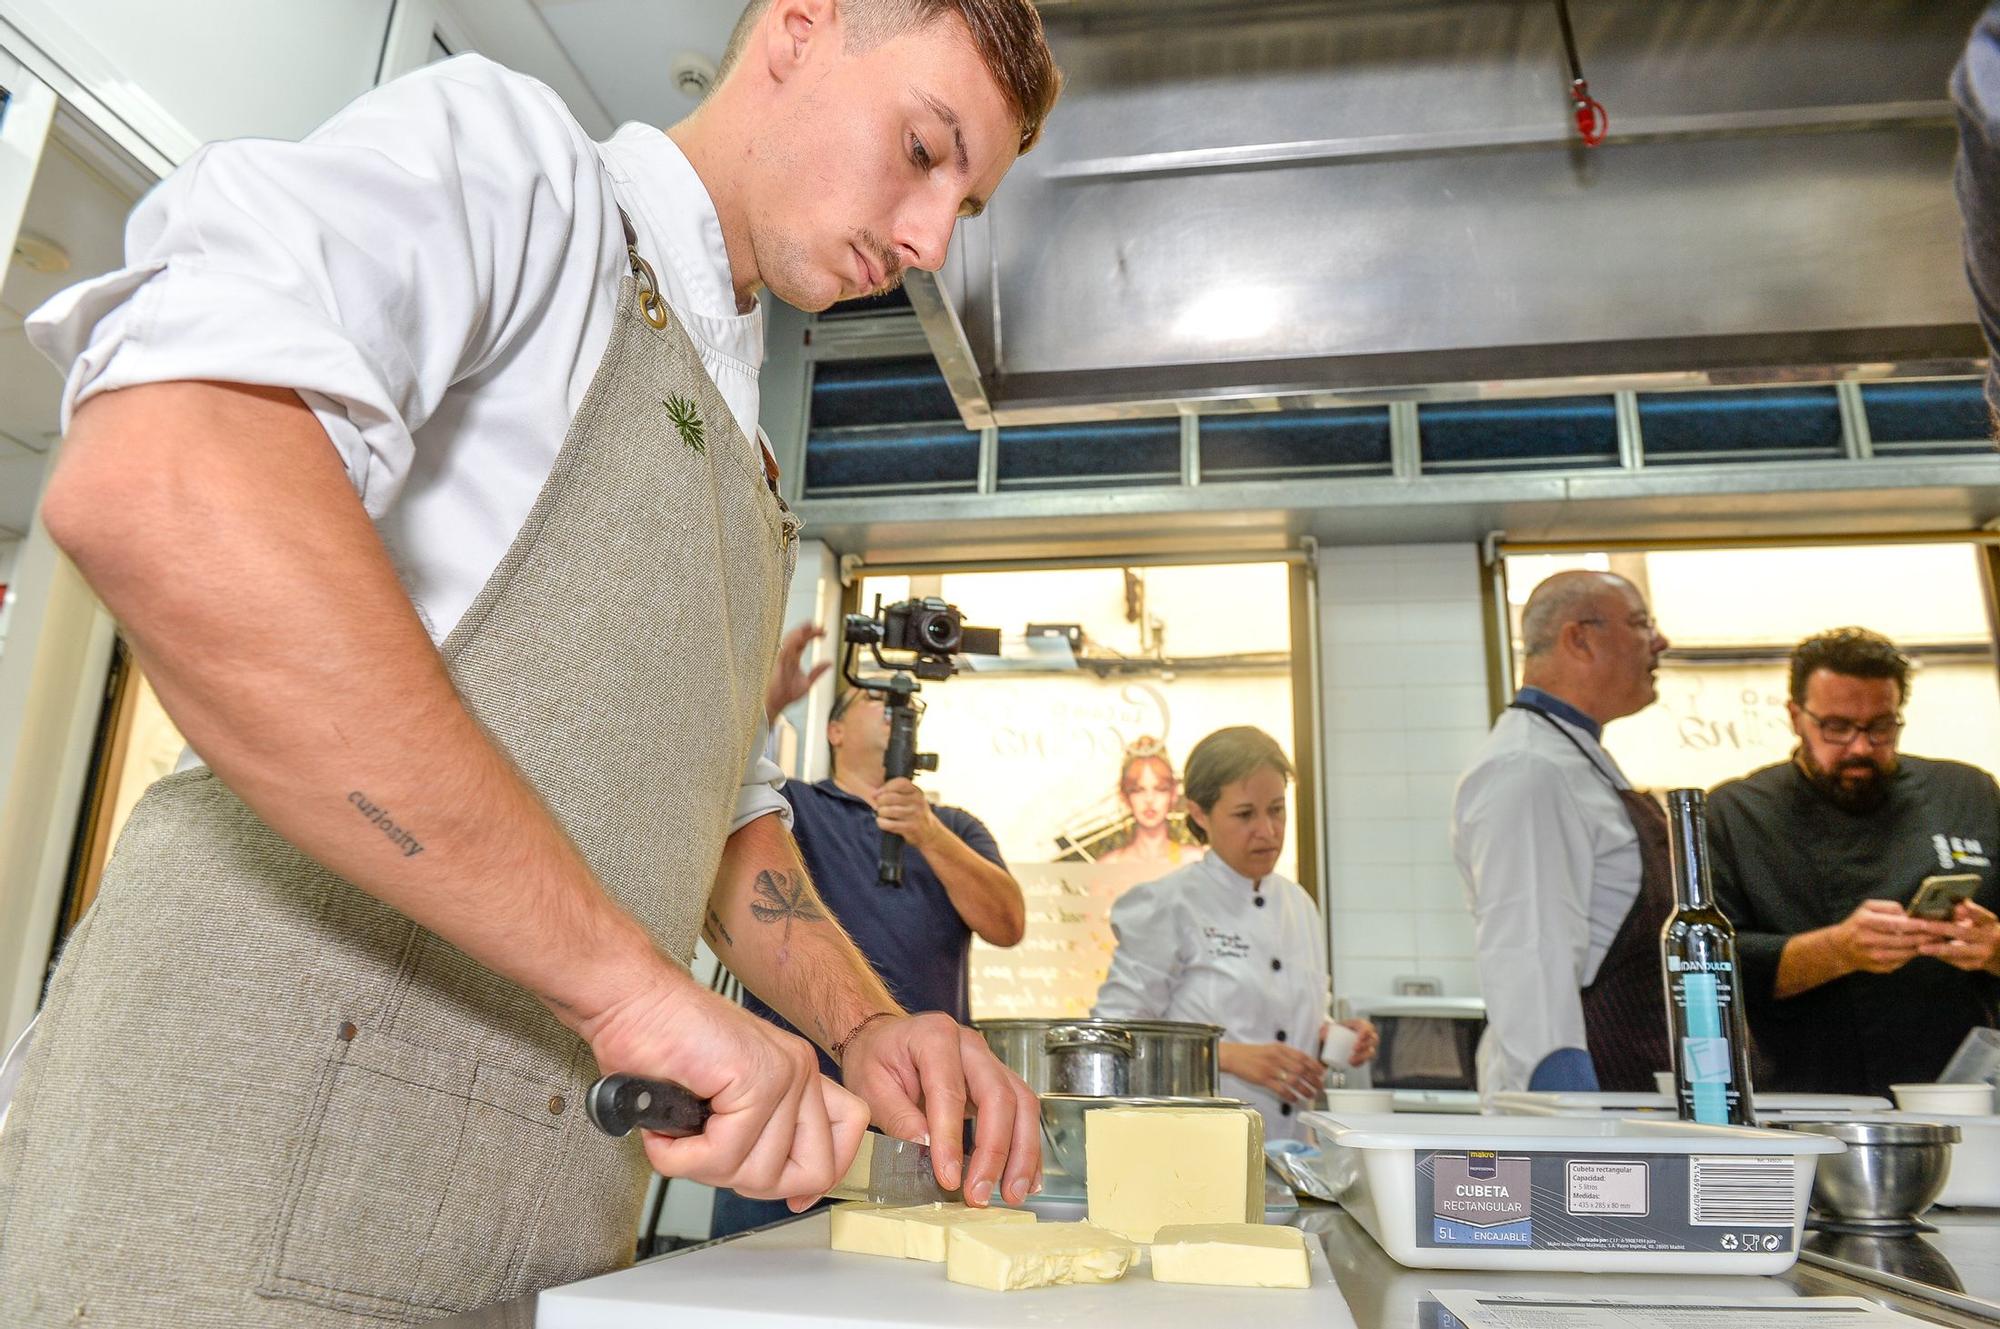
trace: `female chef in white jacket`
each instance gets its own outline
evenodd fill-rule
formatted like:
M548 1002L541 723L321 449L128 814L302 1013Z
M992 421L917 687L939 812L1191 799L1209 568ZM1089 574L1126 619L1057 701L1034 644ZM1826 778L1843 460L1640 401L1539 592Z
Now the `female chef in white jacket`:
M1092 1014L1100 1018L1192 1021L1220 1025L1222 1093L1255 1105L1264 1113L1267 1140L1300 1135L1294 1113L1319 1093L1327 1068L1318 1055L1331 1028L1325 935L1317 908L1300 885L1273 872L1286 838L1286 787L1294 770L1276 742L1261 730L1245 726L1222 729L1202 740L1188 756L1183 781L1190 827L1211 849L1202 859L1123 895L1110 914L1118 945ZM1357 1064L1374 1056L1377 1032L1367 1021L1343 1021L1358 1037L1348 1060Z

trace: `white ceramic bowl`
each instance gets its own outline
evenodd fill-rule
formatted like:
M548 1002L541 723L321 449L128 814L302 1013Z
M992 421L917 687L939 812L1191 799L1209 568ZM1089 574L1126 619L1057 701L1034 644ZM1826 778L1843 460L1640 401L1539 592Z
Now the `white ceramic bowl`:
M1388 1089L1328 1089L1326 1093L1328 1112L1337 1116L1343 1113L1354 1114L1367 1114L1390 1113L1395 1110L1395 1091Z
M1991 1115L1996 1113L1995 1090L1992 1086L1980 1083L1923 1083L1890 1085L1890 1089L1898 1108L1907 1112L1926 1112L1965 1115Z

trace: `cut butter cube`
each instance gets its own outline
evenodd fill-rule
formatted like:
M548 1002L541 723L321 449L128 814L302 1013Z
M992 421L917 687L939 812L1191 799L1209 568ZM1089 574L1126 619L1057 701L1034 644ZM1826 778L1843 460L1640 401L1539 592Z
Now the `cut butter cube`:
M1260 1223L1264 1214L1262 1115L1254 1108L1131 1107L1098 1109L1085 1113L1086 1181L1089 1222L1135 1241L1150 1242L1162 1225L1202 1223Z
M903 1224L889 1216L893 1211L890 1207L871 1203L838 1204L831 1210L831 1247L835 1250L854 1253L902 1258L905 1250Z
M1152 1275L1155 1281L1249 1287L1306 1288L1311 1285L1310 1264L1303 1232L1293 1227L1243 1223L1167 1225L1158 1230L1151 1246Z
M946 1268L949 1281L996 1291L1003 1291L1062 1284L1114 1282L1122 1277L1138 1256L1138 1247L1119 1236L1085 1223L1062 1223L962 1225L949 1229Z
M860 1203L835 1206L831 1216L831 1248L846 1252L944 1263L947 1238L953 1228L971 1225L1035 1224L1037 1218L1032 1212L999 1208L974 1209L960 1204L936 1204L902 1207Z

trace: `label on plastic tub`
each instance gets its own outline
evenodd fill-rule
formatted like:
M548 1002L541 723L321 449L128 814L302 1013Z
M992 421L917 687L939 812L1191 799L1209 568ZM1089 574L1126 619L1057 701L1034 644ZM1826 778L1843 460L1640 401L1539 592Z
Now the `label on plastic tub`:
M1545 1250L1749 1253L1791 1252L1795 1249L1796 1169L1791 1156L1656 1154L1539 1154L1470 1150L1418 1150L1415 1155L1415 1237L1418 1247L1480 1247Z

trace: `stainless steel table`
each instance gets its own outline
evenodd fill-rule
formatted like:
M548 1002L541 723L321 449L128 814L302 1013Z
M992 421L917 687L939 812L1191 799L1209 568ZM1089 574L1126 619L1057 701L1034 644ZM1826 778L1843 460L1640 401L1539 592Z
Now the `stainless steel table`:
M1971 1323L2000 1324L2000 1210L1933 1210L1924 1217L1937 1231L1913 1237L1892 1238L1842 1236L1824 1232L1809 1233L1802 1258L1812 1266L1871 1285L1870 1296L1885 1291L1907 1299L1965 1315Z
M1908 1257L1896 1273L1885 1272L1811 1235L1807 1257L1781 1278L1602 1275L1415 1270L1394 1263L1353 1219L1337 1207L1307 1200L1294 1222L1321 1239L1328 1261L1361 1329L1434 1329L1439 1323L1431 1289L1453 1287L1557 1293L1748 1297L1784 1294L1785 1289L1812 1296L1864 1296L1911 1316L1955 1328L2000 1325L2000 1210L1928 1216L1941 1230L1925 1238L1930 1253ZM457 1329L533 1329L533 1297L432 1323ZM1947 1267L1960 1285L1956 1291L1941 1284ZM656 1258L675 1259L695 1247ZM754 1299L755 1289L745 1288L745 1300Z

